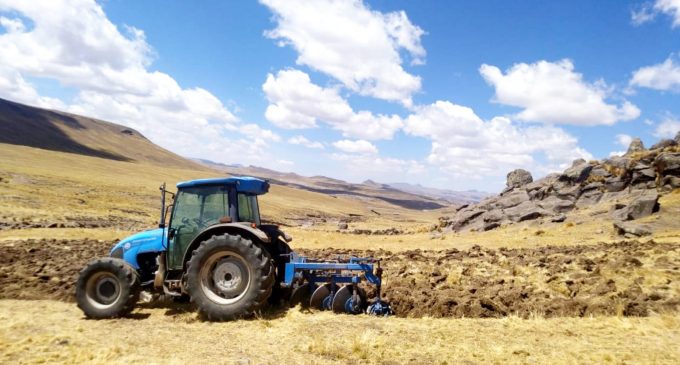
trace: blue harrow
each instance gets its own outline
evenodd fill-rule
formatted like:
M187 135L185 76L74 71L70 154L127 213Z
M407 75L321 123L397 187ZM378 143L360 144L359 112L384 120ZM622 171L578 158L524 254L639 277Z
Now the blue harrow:
M393 314L389 304L381 299L382 270L379 259L351 257L339 257L335 260L316 260L301 256L293 252L285 266L285 276L281 286L292 288L290 302L292 306L299 305L320 310L331 310L336 313L358 314L365 313L381 316L387 316ZM367 299L366 291L360 285L363 279L376 287L376 297L370 304Z

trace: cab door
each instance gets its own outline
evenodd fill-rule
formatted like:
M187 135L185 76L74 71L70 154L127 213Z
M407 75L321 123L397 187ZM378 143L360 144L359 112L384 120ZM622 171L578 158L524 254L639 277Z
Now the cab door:
M182 269L184 254L190 244L201 231L210 226L219 223L220 219L229 215L229 189L225 186L205 186L180 189L176 198L170 225L168 252L168 266L169 270Z

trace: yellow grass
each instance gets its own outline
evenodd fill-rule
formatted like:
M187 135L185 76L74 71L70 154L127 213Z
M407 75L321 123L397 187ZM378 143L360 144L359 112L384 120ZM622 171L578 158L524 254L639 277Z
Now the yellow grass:
M646 364L676 364L680 362L680 317L676 315L658 315L646 318L601 317L588 318L522 319L511 317L500 319L409 319L335 315L328 313L304 313L294 309L276 316L222 323L209 323L198 321L195 314L164 308L137 310L131 319L94 321L84 319L74 304L46 301L0 300L0 363L74 363L78 362L127 364L134 363L152 364L156 363L295 364L367 363L374 364L414 363L419 364L503 364L526 363L549 364Z

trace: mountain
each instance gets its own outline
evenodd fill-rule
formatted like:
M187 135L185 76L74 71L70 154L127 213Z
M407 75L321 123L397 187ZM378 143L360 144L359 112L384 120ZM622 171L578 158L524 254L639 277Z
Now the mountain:
M348 196L360 199L364 198L373 199L379 199L394 205L409 209L428 210L444 208L452 205L450 201L430 196L405 191L386 185L367 180L361 184L355 184L340 180L322 176L307 177L294 173L287 173L254 166L242 166L222 164L203 159L193 159L196 161L214 169L220 170L232 175L248 175L268 179L273 183L319 193L328 194L334 196Z
M443 200L457 204L465 204L476 203L494 194L474 190L462 191L457 191L445 189L440 189L423 186L419 184L399 183L389 183L387 186L410 193Z
M151 163L155 165L168 166L176 168L197 169L203 168L195 163L158 146L133 129L112 123L59 111L42 109L0 99L0 143L33 147L48 150L71 153L119 161Z

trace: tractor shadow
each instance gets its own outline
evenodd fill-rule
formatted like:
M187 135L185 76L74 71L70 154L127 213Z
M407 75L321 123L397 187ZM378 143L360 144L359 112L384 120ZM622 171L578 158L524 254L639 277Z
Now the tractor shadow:
M209 322L208 318L204 318L197 313L197 309L195 305L185 300L169 298L162 298L149 303L140 303L137 307L147 309L165 309L164 316L184 316L188 315L192 316L196 313L196 320ZM271 320L285 317L289 310L299 310L290 307L285 304L276 305L268 304L252 315L241 319L246 321L259 320ZM145 319L151 315L147 313L133 313L125 317L133 319Z

